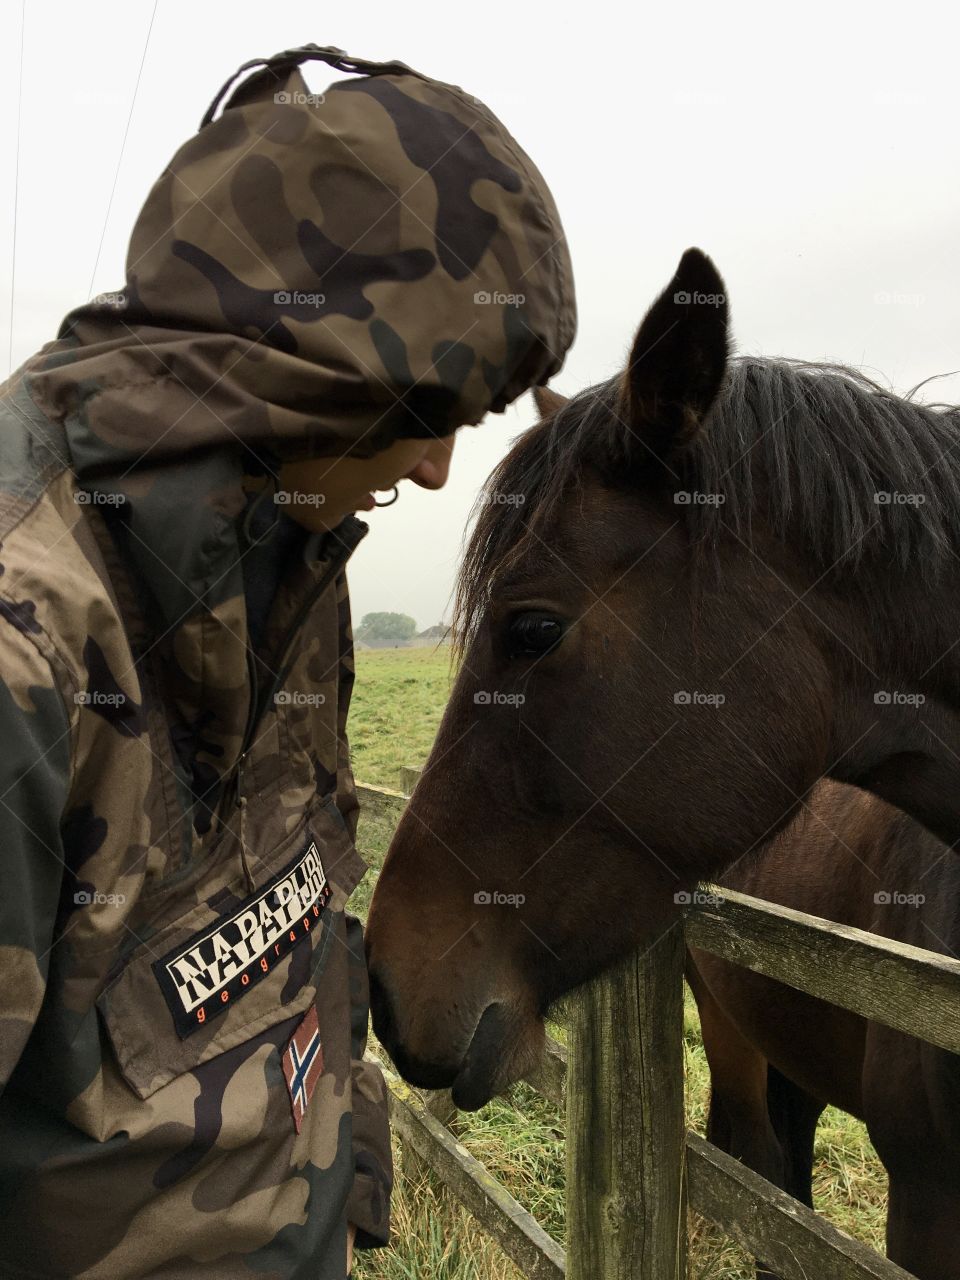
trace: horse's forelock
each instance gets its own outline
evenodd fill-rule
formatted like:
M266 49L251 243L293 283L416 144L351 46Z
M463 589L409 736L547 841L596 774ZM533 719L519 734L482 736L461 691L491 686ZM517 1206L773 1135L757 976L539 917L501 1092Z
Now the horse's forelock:
M494 576L525 556L528 549L541 539L572 485L578 482L586 466L598 464L607 451L597 429L610 430L609 408L616 380L586 390L562 405L557 411L522 434L491 474L475 505L475 521L457 578L453 632L455 642L461 650L468 642L485 609ZM500 502L492 500L497 494L510 500Z

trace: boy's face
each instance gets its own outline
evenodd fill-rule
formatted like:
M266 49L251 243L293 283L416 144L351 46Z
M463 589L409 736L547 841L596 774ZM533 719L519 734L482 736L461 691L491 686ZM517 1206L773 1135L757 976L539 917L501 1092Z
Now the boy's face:
M333 528L347 515L359 510L373 510L375 491L388 491L403 478L427 489L439 489L446 483L455 439L453 434L443 439L402 439L368 459L348 457L299 460L283 465L278 475L278 488L292 495L286 510L292 518L311 531L317 532ZM314 501L303 501L306 495L312 496Z

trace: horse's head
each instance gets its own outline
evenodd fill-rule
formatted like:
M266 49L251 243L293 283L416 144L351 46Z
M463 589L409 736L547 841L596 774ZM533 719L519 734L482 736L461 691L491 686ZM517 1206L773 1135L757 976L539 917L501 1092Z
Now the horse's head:
M521 438L491 479L462 570L459 599L463 660L434 748L380 874L367 931L375 1030L409 1080L432 1088L452 1084L458 1105L476 1107L527 1068L541 1046L543 1015L551 1002L665 927L690 889L783 828L831 760L839 604L821 593L816 611L804 605L822 572L779 533L764 494L752 493L730 513L729 471L743 487L755 473L743 458L768 424L737 435L738 423L725 422L725 451L712 452L707 425L728 369L725 286L709 259L692 249L642 322L624 374L571 400L541 396L542 422ZM727 389L743 421L755 398Z

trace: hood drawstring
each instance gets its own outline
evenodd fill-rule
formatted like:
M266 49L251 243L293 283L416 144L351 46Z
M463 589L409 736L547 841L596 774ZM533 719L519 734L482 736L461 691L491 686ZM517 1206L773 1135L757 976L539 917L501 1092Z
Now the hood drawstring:
M249 890L253 892L257 886L249 863L246 841L246 819L247 799L241 793L238 797L239 819L239 847L241 863Z
M360 75L408 74L419 79L428 79L424 75L399 60L381 62L352 57L343 50L334 46L318 46L313 42L271 56L247 61L227 79L208 108L199 126L201 130L213 122L219 106L238 79L248 71L258 71L257 76L252 76L237 89L227 105L232 106L235 98L257 87L267 77L279 83L290 70L308 61L320 61L337 70Z
M245 545L249 548L267 542L275 535L280 513L277 501L277 478L270 475L268 483L248 506L241 524L241 532ZM267 500L274 506L273 519L258 533L256 532L257 522L265 508Z

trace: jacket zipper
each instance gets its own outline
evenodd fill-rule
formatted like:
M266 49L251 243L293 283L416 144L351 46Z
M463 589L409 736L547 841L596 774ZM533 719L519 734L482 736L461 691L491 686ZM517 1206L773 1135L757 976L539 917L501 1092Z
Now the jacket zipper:
M358 521L357 538L341 546L297 612L276 650L277 658L272 664L276 669L272 679L262 691L258 687L257 664L253 651L247 646L247 666L250 685L250 706L240 751L235 762L223 783L223 791L217 811L217 828L222 832L226 815L233 806L238 794L240 770L255 737L256 731L276 693L283 683L292 665L290 652L296 639L310 612L340 572L368 529Z

